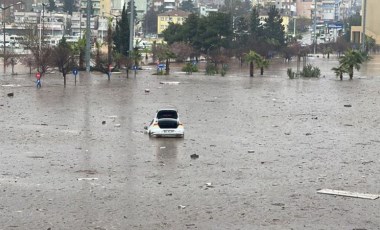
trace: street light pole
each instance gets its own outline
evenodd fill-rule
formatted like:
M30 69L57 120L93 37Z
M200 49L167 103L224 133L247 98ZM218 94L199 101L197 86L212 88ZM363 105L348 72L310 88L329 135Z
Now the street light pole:
M129 52L129 57L133 56L132 55L133 48L134 32L134 0L130 0L131 2L130 7L131 5L130 14L130 35L129 48L130 54Z
M363 19L362 19L363 21L362 26L363 24L362 40L362 49L363 53L365 50L366 34L366 5L367 0L363 0L363 4L362 8L363 12Z
M5 39L5 10L10 8L14 6L23 3L21 2L17 2L17 3L9 5L10 6L4 7L0 7L0 10L1 8L3 15L2 14L3 19L2 17L3 23L3 56L4 72L5 74L6 66L6 59L5 54L6 50Z
M86 51L85 55L86 65L86 72L90 73L90 56L91 46L90 42L91 36L90 26L90 22L91 16L90 18L91 8L91 0L87 0L87 4L86 27Z
M314 50L314 54L316 54L316 45L317 41L316 32L316 19L317 13L316 15L317 11L317 0L314 0L314 16L313 27L314 35L313 40Z
M45 6L48 6L44 3L42 3L43 8L42 15L42 36L41 34L42 43L44 43L44 18Z

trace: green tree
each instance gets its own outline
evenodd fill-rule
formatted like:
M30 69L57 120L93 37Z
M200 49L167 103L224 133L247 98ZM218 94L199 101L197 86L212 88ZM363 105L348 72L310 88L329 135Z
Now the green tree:
M368 53L373 50L375 49L376 45L376 40L371 36L365 36L365 49L366 53Z
M160 62L163 61L165 61L166 65L165 74L168 75L170 74L170 59L171 59L176 57L174 53L171 51L170 47L166 44L156 44L154 49L155 54Z
M150 34L156 34L157 32L157 21L158 15L156 11L155 11L153 7L151 7L147 12L144 19L143 26L145 33L145 35Z
M125 7L125 3L122 10L122 11L120 20L117 21L115 31L113 34L113 38L114 50L119 53L123 54L124 56L128 56L129 52L130 31L129 24L129 19L128 12Z
M259 15L259 10L256 6L252 8L252 13L251 11L250 17L249 30L251 39L256 40L260 40L264 34L263 33L263 26L261 23L261 21Z
M285 36L284 27L282 24L283 20L275 6L271 6L268 13L268 17L265 19L265 23L263 26L263 31L266 39L272 41L272 44L275 44L276 47L279 48L283 46L285 42Z
M51 56L52 66L58 67L59 72L61 72L64 79L64 86L66 86L66 76L74 66L74 63L72 54L72 50L70 46L66 41L66 40L63 36L58 45L54 48Z
M180 4L180 9L184 11L189 12L195 13L196 11L196 9L192 1L190 0L186 0L188 1L182 1L181 6Z
M63 11L68 13L68 14L72 15L72 12L75 11L76 11L75 2L75 0L63 0Z
M78 40L79 41L73 44L72 50L74 54L79 55L79 68L80 70L84 70L84 60L85 54L86 40L85 35L84 33L83 37Z
M356 50L349 50L345 52L344 56L341 57L339 61L341 66L344 66L341 68L346 68L349 75L350 79L353 79L354 69L359 70L360 70L360 66L364 61L365 60L361 52L360 52Z
M54 0L49 0L49 3L47 9L49 12L52 12L56 10L57 8L57 7Z
M256 65L258 69L259 67L260 71L260 75L263 75L264 73L264 68L268 68L269 66L269 60L265 59L264 57L260 56L261 57L256 60Z
M254 75L254 62L256 62L262 57L259 54L254 51L250 51L250 52L246 54L244 58L246 62L249 62L250 66L249 70L250 74L250 77L253 77Z
M343 74L348 72L346 66L342 65L340 65L340 66L332 68L332 69L334 72L336 76L340 78L340 80L343 80Z
M228 14L217 12L210 12L208 17L201 18L198 33L199 37L198 38L199 45L202 50L207 52L210 47L221 48L221 47L225 48L229 48L231 43L233 34L232 29L232 23L231 16Z
M136 5L136 1L134 0L133 0L134 2L134 12L133 10L134 14L134 18L136 19L137 15ZM129 0L127 6L127 12L129 12L130 14L131 10L131 1Z
M170 45L174 43L175 42L177 42L185 40L184 36L183 35L183 30L184 26L183 25L177 24L170 22L168 26L162 33L163 36L165 41Z
M248 41L249 27L249 25L246 17L242 16L238 17L236 17L234 21L234 31L235 39L236 43L243 45Z

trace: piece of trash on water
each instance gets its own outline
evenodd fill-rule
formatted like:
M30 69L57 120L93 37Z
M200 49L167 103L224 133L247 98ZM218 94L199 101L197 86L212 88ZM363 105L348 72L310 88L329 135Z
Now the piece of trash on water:
M98 178L77 178L78 181L87 180L87 181L98 180Z
M178 209L185 209L187 207L183 205L178 205Z
M0 85L3 87L21 87L21 85L16 84L18 85L12 84L7 84L5 85Z
M209 182L205 184L206 186L206 187L210 188L214 187L211 182Z
M195 159L199 158L199 155L197 154L193 154L189 156L192 158L190 159Z
M113 126L118 127L122 126L120 125L122 124L116 124Z
M145 92L148 93L150 92L150 89L145 89Z
M13 91L12 93L8 93L7 96L9 97L13 97L14 95Z
M161 81L160 84L176 85L180 84L180 82L172 81Z
M161 146L160 149L165 149L166 147L165 146Z
M347 105L344 105L344 107L351 107L353 106L349 104L345 104Z
M254 153L256 151L254 150L248 150L248 153Z
M380 197L380 195L376 194L369 194L354 192L340 190L326 189L320 189L322 190L318 190L317 193L333 195L343 196L356 198L369 199L374 200Z

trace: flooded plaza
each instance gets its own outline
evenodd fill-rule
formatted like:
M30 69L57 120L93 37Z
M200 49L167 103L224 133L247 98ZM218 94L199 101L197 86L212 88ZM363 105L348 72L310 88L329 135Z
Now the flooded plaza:
M16 66L17 75L10 75L10 67L0 77L0 125L2 132L0 140L0 229L148 229L380 229L380 199L371 200L321 194L316 191L325 188L373 194L380 194L379 126L380 122L380 56L374 56L373 60L362 65L361 71L355 71L353 81L346 76L342 82L330 70L339 64L337 58L309 57L308 62L320 68L322 76L318 79L289 79L286 74L287 67L296 69L296 62L285 63L280 59L273 60L262 77L256 69L254 78L249 77L248 65L232 65L226 76L207 76L203 72L187 75L180 70L180 65L173 65L169 76L151 75L155 72L154 65L126 78L125 73L112 74L110 82L103 74L80 72L75 86L73 75L68 75L68 82L65 88L60 73L50 73L42 78L42 88L36 89L34 74L29 75L26 68ZM150 138L144 131L157 110L168 105L177 107L185 127L185 138ZM180 82L177 84L160 84L163 82ZM197 154L200 158L192 159L191 154Z

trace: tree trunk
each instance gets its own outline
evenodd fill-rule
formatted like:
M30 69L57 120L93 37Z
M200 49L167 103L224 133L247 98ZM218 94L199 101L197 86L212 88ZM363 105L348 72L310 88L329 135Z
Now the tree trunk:
M261 74L262 76L264 72L264 68L262 67L260 68Z
M343 75L344 74L340 73L340 80L343 80Z
M64 85L65 88L66 86L66 75L65 71L63 71Z
M83 57L83 53L80 49L79 58L79 69L84 69L84 62Z
M329 51L327 54L327 58L329 59L330 55Z
M252 60L250 63L250 77L253 77L254 73L254 65Z
M351 81L353 78L353 66L350 66L349 71L349 75Z
M170 71L169 64L169 59L166 59L166 70L165 75L169 75Z

